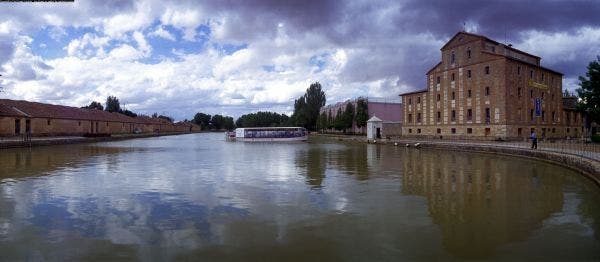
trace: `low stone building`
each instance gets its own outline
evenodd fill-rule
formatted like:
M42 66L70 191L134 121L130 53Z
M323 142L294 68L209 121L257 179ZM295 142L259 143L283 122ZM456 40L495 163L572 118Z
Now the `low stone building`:
M18 136L24 134L29 134L33 136L71 136L94 135L105 135L135 133L157 133L180 132L195 132L200 131L200 127L189 122L173 123L163 119L146 117L145 116L131 117L118 113L112 113L100 110L64 106L16 100L0 99L0 136Z

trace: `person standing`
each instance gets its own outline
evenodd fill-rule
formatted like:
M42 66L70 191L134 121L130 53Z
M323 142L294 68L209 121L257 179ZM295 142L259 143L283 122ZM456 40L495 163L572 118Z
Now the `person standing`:
M533 132L532 130L531 136L532 142L531 149L537 149L537 135L534 130Z

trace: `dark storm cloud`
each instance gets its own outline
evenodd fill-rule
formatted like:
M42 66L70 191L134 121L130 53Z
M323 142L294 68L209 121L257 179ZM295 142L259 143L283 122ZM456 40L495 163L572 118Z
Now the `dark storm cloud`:
M506 29L509 39L516 37L516 33L527 30L533 30L550 32L569 31L584 26L596 26L600 25L599 13L600 15L600 4L596 1L524 1L520 0L488 1L456 0L458 1L411 1L404 4L404 9L411 13L411 22L401 18L395 24L411 23L410 28L414 31L429 31L442 36L447 36L460 29L464 22L473 22L479 25L480 33L496 38L503 38Z
M249 40L264 37L269 38L275 36L277 23L284 22L296 36L311 33L324 39L323 45L360 50L361 55L350 62L341 77L349 81L368 81L392 75L399 75L401 80L418 89L425 83L425 72L439 61L439 51L441 45L411 43L410 39L420 34L431 34L437 41L446 41L457 32L463 29L463 23L477 27L477 32L500 42L520 43L527 40L524 32L535 31L549 34L560 32L572 33L583 27L600 27L600 4L596 1L475 1L469 0L447 1L284 1L252 1L215 1L208 5L212 10L225 10L234 18L231 33L240 40ZM576 58L568 61L556 61L544 56L543 62L568 76L578 73L589 58L588 50L580 50L571 55ZM539 50L524 50L538 55Z

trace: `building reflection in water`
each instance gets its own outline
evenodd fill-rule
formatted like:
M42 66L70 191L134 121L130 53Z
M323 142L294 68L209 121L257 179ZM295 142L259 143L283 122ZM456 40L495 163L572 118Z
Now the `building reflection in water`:
M447 250L458 257L469 258L486 258L500 245L515 241L525 240L537 229L541 227L543 220L549 217L552 213L561 211L563 203L563 183L560 176L555 174L556 167L545 164L537 164L533 162L529 165L522 163L514 165L506 158L494 155L478 155L474 157L470 154L453 154L448 152L434 151L409 150L403 162L402 190L404 194L423 196L427 198L429 211L432 218L442 231L443 244Z
M72 145L70 146L60 146L44 147L26 148L4 149L0 155L0 180L9 178L12 179L24 178L34 176L38 176L50 173L55 170L67 167L72 167L78 164L83 164L91 158L102 155L107 156L114 156L120 153L142 149L115 147L108 147L84 145ZM112 162L108 161L109 165Z

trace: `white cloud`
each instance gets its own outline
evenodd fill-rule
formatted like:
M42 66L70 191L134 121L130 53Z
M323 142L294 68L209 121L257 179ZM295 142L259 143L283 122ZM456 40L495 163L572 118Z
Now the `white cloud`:
M150 32L150 36L154 36L163 38L168 40L175 41L176 41L176 39L174 35L162 26L157 26L156 30L151 33Z
M163 14L160 19L161 23L165 25L170 25L176 28L182 29L184 33L183 38L188 41L195 41L196 34L196 28L202 24L201 14L198 9L190 9L187 7L171 8L170 6Z

